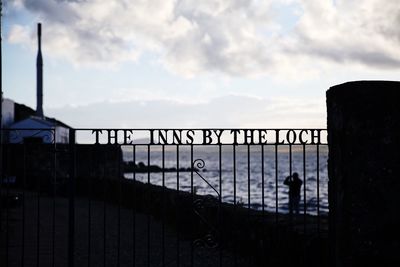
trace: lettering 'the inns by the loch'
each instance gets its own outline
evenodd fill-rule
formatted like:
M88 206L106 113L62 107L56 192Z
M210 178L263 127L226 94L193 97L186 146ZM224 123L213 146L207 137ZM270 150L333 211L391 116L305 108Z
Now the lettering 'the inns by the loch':
M262 144L269 145L274 144L279 145L283 144L296 145L312 144L316 145L324 143L321 137L322 129L304 129L298 130L292 129L288 130L282 129L246 129L242 130L236 129L156 129L147 130L114 129L97 129L91 131L95 139L95 144L110 144L129 145L133 144L144 145L222 145L226 144L243 145L255 145Z

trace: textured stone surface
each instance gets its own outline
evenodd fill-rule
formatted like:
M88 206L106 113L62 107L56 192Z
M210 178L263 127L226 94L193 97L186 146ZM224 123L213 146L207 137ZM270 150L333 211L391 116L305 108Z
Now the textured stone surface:
M346 83L330 88L327 92L329 157L329 178L330 233L332 242L332 256L333 266L400 266L400 230L400 155L400 82L374 81L359 81Z

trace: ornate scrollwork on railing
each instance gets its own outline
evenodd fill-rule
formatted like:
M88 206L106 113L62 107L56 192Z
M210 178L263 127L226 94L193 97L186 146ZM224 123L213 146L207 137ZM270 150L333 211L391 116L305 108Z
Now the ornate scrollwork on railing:
M194 240L193 244L197 247L201 247L205 248L212 249L218 248L218 243L214 235L210 233L209 233L204 236L204 237Z
M211 203L206 199L208 198L201 198L194 200L193 206L193 210L196 215L204 225L206 225L208 229L213 231L216 232L217 230L207 219L203 214L203 212L208 203ZM212 196L211 198L214 200L214 199ZM214 202L216 201L211 201Z
M9 134L8 135L8 139L10 143L19 144L23 143L25 138L41 138L43 143L45 143L50 144L55 142L55 130L53 129L12 129L8 130Z
M202 159L197 159L193 161L192 167L194 171L200 178L203 181L215 192L217 196L214 196L210 194L196 198L193 202L193 209L194 213L200 220L204 224L207 229L207 234L200 238L194 240L194 245L198 247L202 247L212 249L218 247L218 243L215 237L218 235L218 230L214 227L212 222L207 218L207 214L206 207L212 207L217 205L217 200L220 196L220 192L209 182L201 175L200 170L205 168L205 161Z
M195 199L193 203L194 208L199 211L203 209L207 206L215 206L217 201L217 200L214 196L210 195L206 195L201 198Z
M200 169L203 169L205 166L205 161L202 159L196 159L195 161L194 159L193 166L195 166Z
M216 193L219 198L220 194L217 190L216 190L214 186L213 186L200 174L199 170L203 169L205 167L205 163L203 159L197 159L193 162L192 166L195 172L210 188Z

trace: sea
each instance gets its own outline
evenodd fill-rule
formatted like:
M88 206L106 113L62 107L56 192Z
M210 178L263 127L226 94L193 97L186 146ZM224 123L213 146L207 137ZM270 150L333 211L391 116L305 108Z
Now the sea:
M260 210L264 209L271 212L288 213L288 187L283 184L285 178L292 173L297 172L304 183L301 190L300 212L312 215L327 215L329 210L328 201L328 173L327 169L328 149L327 145L304 145L281 146L275 151L276 147L265 145L262 150L260 145L231 145L217 146L193 146L193 158L190 146L164 146L164 168L190 168L193 162L197 170L193 172L193 187L196 194L201 195L209 195L217 197L221 194L222 202L234 203L234 193L236 189L236 203L253 209ZM148 158L151 165L163 166L163 155L161 146L150 146L150 152L147 146L123 147L124 161L134 161L137 165L141 162L148 166ZM179 185L179 190L190 192L192 187L191 180L192 171L164 172L164 183L167 188L176 189ZM124 173L125 179L135 179L142 182L148 183L148 173ZM163 185L163 174L150 172L150 183L157 185Z

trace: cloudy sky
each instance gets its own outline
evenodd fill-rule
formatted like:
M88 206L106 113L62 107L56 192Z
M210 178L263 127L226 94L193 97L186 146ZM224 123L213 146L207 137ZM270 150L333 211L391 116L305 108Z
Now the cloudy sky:
M330 86L352 80L378 79L398 80L400 67L400 4L397 0L113 0L3 0L3 58L4 96L35 108L35 93L36 22L43 22L44 81L44 110L46 115L58 118L75 127L128 127L133 128L156 127L326 127L325 92Z

